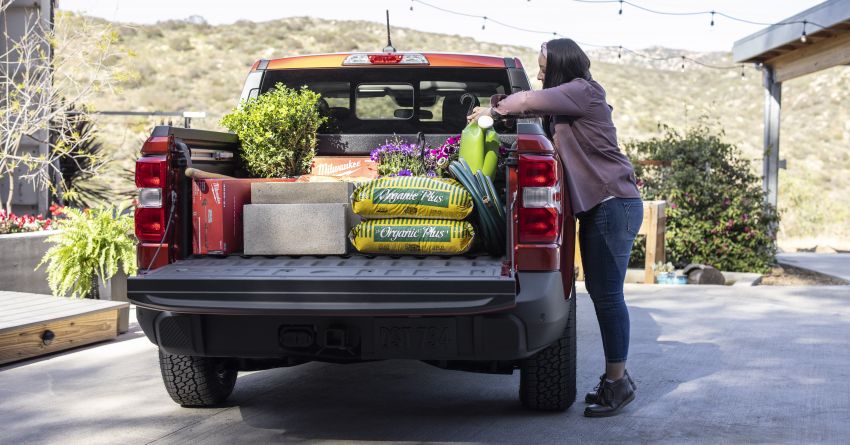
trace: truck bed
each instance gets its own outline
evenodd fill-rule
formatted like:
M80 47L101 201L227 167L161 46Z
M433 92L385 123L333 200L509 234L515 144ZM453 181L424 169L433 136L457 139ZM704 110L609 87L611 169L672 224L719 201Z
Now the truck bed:
M252 313L298 315L320 312L324 314L424 315L475 313L501 310L515 306L516 288L515 278L503 271L503 258L486 256L472 257L421 257L351 256L251 257L230 256L226 257L196 257L176 262L129 280L128 291L130 298L141 306L177 312L245 314Z

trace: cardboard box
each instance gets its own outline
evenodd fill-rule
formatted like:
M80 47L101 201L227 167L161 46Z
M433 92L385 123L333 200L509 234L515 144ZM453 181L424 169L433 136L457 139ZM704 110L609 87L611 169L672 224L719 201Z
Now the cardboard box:
M346 253L348 244L347 236L355 221L349 204L341 203L321 203L317 204L253 204L245 206L244 218L245 246L244 251L246 255L341 255Z
M192 190L193 253L200 255L227 255L232 253L239 252L243 249L243 205L250 203L251 195L251 184L258 182L269 182L294 181L291 179L205 179L192 181Z
M316 156L314 159L310 176L325 176L345 178L373 179L378 177L378 167L377 162L373 161L367 156Z
M263 182L251 184L251 204L307 204L330 203L341 203L346 204L350 202L350 197L353 191L353 184L349 182Z

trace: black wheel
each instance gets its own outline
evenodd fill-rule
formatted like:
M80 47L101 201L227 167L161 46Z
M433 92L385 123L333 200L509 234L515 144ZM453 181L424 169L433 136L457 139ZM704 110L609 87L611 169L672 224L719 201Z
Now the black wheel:
M217 405L225 401L234 388L237 376L237 368L232 360L220 358L185 356L172 354L159 350L159 357L160 368L165 387L171 398L180 405L190 407L205 407Z
M535 410L554 411L563 411L574 403L576 395L576 298L575 286L570 301L570 313L564 333L557 341L529 358L522 361L520 367L520 400L525 407Z

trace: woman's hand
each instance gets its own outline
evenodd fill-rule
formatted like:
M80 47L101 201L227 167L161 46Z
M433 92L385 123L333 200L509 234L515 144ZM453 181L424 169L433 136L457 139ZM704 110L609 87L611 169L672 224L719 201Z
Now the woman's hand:
M467 121L470 122L474 120L477 120L480 116L484 115L489 116L491 115L491 107L475 107L470 115L467 116Z

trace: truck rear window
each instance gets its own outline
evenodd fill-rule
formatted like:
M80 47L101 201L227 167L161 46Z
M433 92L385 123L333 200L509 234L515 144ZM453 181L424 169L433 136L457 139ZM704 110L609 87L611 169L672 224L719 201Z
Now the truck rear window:
M410 134L420 132L435 134L457 134L465 127L467 111L474 100L474 106L488 106L492 95L511 92L507 71L498 69L414 68L393 67L389 68L359 68L280 70L266 71L260 92L267 91L280 83L292 88L306 86L322 95L321 110L329 120L319 131L323 134Z

